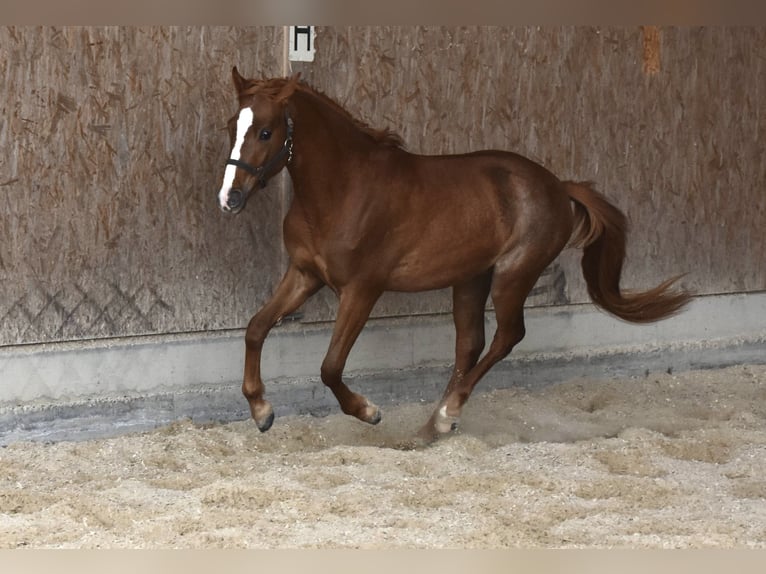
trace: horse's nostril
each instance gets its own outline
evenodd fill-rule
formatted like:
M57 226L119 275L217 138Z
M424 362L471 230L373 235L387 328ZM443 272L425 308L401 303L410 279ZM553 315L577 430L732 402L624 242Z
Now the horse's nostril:
M237 189L230 189L227 200L227 207L232 210L240 209L243 205L244 195L241 190Z

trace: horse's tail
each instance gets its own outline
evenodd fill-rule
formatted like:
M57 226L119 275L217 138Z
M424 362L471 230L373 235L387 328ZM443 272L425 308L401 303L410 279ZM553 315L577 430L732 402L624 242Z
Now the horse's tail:
M680 277L672 278L645 292L621 291L619 284L625 255L627 220L624 214L587 183L564 182L565 189L574 205L575 228L569 245L584 249L581 264L589 295L596 305L624 320L637 323L648 323L668 317L680 311L691 299L691 295L683 290L675 290L670 288Z

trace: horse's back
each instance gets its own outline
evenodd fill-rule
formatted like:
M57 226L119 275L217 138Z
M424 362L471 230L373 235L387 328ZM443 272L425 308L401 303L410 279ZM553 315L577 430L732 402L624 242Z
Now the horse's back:
M460 155L428 156L415 156L415 184L411 187L404 182L399 192L412 195L411 200L417 207L412 215L420 218L426 213L437 219L445 216L461 228L469 227L487 233L492 231L504 238L515 233L531 233L536 229L549 234L548 226L563 226L567 235L571 230L571 209L569 197L562 182L546 168L530 159L513 152L486 150Z

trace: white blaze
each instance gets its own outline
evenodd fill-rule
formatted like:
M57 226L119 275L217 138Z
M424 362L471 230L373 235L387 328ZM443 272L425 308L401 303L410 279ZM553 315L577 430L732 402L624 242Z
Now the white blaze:
M236 138L231 152L230 159L239 160L242 146L244 142L246 132L252 125L254 118L252 108L246 107L240 111L237 121ZM227 205L228 195L233 183L237 167L232 165L227 165L224 174L223 183L218 195L219 199L219 205L224 208Z

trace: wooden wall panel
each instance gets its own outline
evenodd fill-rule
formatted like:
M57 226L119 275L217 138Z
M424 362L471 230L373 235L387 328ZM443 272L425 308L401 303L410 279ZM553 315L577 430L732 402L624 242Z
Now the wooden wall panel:
M253 199L242 216L224 217L214 204L229 140L223 129L235 106L229 75L233 63L246 75L282 75L283 28L155 27L92 27L32 28L0 27L0 319L0 345L101 337L240 328L274 288L283 266L280 226L283 198L278 181ZM511 149L538 160L562 178L591 180L629 214L632 225L624 284L641 289L679 272L688 272L685 284L703 294L766 290L766 248L763 144L766 134L766 28L319 27L315 63L292 64L294 70L371 125L398 130L412 152L456 153L485 148ZM587 301L576 252L566 252L545 273L529 302L533 306ZM385 296L373 313L378 316L444 312L451 306L448 290L429 294ZM324 291L304 309L307 322L333 318L335 297Z
M215 203L228 144L224 123L237 109L229 72L233 64L275 75L281 74L282 30L277 28L122 27L0 28L0 149L0 344L5 344L240 327L270 291L280 272L280 195L264 193L249 206L262 217L234 219L222 216Z

